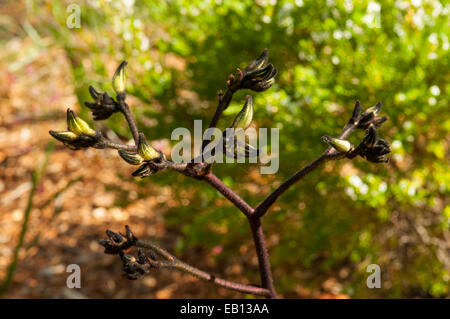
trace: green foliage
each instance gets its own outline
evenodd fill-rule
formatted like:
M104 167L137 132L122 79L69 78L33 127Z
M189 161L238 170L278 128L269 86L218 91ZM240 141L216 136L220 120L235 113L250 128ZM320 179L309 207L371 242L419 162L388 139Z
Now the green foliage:
M336 136L350 116L355 100L360 100L364 109L383 101L382 113L390 118L380 131L381 136L392 143L393 155L390 165L374 164L360 159L330 164L312 174L281 197L274 210L270 211L264 223L269 239L271 257L277 288L282 294L294 289L296 284L318 289L321 280L340 274L342 269L350 269L350 275L341 277L345 292L354 297L382 296L387 297L428 296L440 297L449 295L449 267L437 242L448 239L450 216L448 202L450 179L448 156L450 121L447 115L450 84L449 27L449 5L435 0L416 6L407 1L379 1L381 12L378 26L368 10L369 1L271 1L229 0L225 1L175 0L162 1L144 0L127 7L132 1L90 1L82 7L82 28L70 30L65 26L66 13L60 1L46 1L48 7L31 9L51 16L53 30L41 26L41 32L51 34L65 47L72 62L75 83L80 100L86 101L88 84L112 92L110 77L121 60L128 59L128 92L142 101L132 109L149 139L168 139L175 127L193 128L193 119L207 120L213 115L217 91L224 88L228 74L238 67L243 67L265 48L269 48L270 60L279 70L274 87L260 94L254 94L254 120L259 127L280 127L280 169L276 177L268 179L271 188L321 153L325 147L319 138L324 135ZM233 206L215 205L221 196L206 185L172 174L150 177L144 182L171 186L178 199L182 199L186 190L190 189L190 204L168 210L167 223L180 231L179 248L195 245L210 248L222 244L224 257L238 253L239 245L250 240L248 226ZM257 182L246 173L255 165L215 165L215 172L254 206L262 199L267 192L251 192L246 185ZM383 289L371 290L365 286L366 266L372 263L381 264ZM224 127L229 124L243 105L246 92L239 92L220 124ZM121 135L129 134L118 116L113 116L108 122ZM355 144L363 137L360 132L349 139Z

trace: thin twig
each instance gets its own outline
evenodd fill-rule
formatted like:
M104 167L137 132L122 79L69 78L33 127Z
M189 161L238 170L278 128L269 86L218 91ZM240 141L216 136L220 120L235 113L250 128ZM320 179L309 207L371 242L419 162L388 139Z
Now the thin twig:
M203 280L208 281L225 288L249 294L265 296L267 297L271 296L271 292L267 289L256 286L242 284L219 278L205 271L201 270L182 261L177 258L169 252L158 245L152 242L138 240L133 234L128 226L125 226L126 230L125 235L107 230L108 239L105 239L99 242L105 247L105 253L115 254L119 254L124 264L123 269L130 278L138 278L155 268L159 269L164 268L177 270L186 273ZM123 252L132 247L138 247L138 258ZM141 248L149 250L148 257Z
M345 157L345 153L338 153L333 147L329 147L321 156L297 172L284 182L256 207L254 212L251 217L257 219L263 217L269 209L284 192L297 182L317 168L322 164L332 160L337 160ZM352 116L344 128L339 135L339 139L345 139L356 129L358 122L357 122L360 115L359 102L357 102Z
M219 286L232 290L238 291L244 293L269 297L271 294L269 290L264 288L232 282L221 278L216 277L213 275L199 269L191 266L183 262L177 261L170 262L164 262L159 266L162 268L170 268L178 270L192 275L200 279L204 280L209 281Z
M118 143L113 142L105 138L104 137L101 141L107 148L111 148L114 149L127 151L132 152L136 152L137 150L137 146L135 145L130 145Z
M135 122L134 116L130 110L130 109L126 102L125 103L125 98L124 94L118 94L117 97L118 102L121 113L123 114L129 126L134 140L136 145L138 144L139 138L139 133L137 127L136 120Z
M214 115L210 123L208 128L215 128L223 112L229 105L232 99L234 92L228 88L224 95L220 92L219 93L219 102ZM204 150L207 145L208 145L210 141L206 140L202 142L202 147L201 152L202 154Z
M325 153L315 160L297 172L284 182L276 189L264 200L256 207L254 213L251 217L254 218L259 218L263 217L268 210L284 192L290 188L294 184L313 171L321 165L327 161L336 160L344 157L346 155L343 153L335 153L328 155Z
M252 207L227 186L218 178L212 173L204 175L204 180L208 182L211 185L238 208L247 216L251 215L254 211Z
M249 223L252 231L253 240L254 242L257 255L262 286L268 289L270 293L269 298L277 298L274 286L273 285L273 281L270 263L269 260L268 253L260 218L248 218Z
M258 263L260 272L262 286L270 292L266 297L276 298L276 294L274 289L271 269L262 226L259 218L252 218L254 214L254 209L234 192L234 191L229 188L218 178L214 174L210 173L204 176L204 179L215 188L246 215L252 231L252 234L258 259Z

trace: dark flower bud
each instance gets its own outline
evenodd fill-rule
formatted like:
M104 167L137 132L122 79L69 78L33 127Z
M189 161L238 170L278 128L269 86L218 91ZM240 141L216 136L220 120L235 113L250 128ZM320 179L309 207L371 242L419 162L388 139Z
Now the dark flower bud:
M106 231L107 236L115 243L119 244L124 242L125 240L125 238L119 233L114 232L108 229Z
M244 88L250 89L257 92L264 91L271 87L275 81L274 78L277 73L277 69L271 64L269 64L262 69L249 72L243 71L244 75L241 82L241 87Z
M94 116L94 120L103 120L108 118L115 112L120 111L117 104L112 97L111 97L105 92L101 93L96 91L92 86L89 86L89 90L90 94L94 100L94 102L84 102L85 106L89 108Z
M128 236L130 235L125 236L119 233L114 232L108 229L106 231L107 239L102 239L99 243L105 248L104 252L108 254L117 254L124 250L129 248L134 245L137 239L133 236Z
M383 155L377 155L369 153L366 153L365 156L368 161L376 163L387 163L389 162L389 158L387 156Z
M361 105L359 100L357 100L355 104L355 106L352 115L351 119L351 123L356 123L360 117L361 111Z
M381 117L378 116L378 115L381 109L382 103L378 102L376 105L371 107L361 114L361 115L358 122L357 128L362 129L366 129L372 124L377 128L389 118L385 116Z
M141 248L138 248L138 255L137 262L140 264L144 264L148 263L148 258L144 252Z
M138 240L136 236L133 233L128 225L125 225L125 237L126 237L128 241L132 242L136 242Z
M150 165L146 163L142 165L137 169L137 170L132 173L132 176L136 177L140 177L143 178L152 175L157 172L157 169Z
M268 63L268 52L266 48L260 56L251 62L244 70L238 69L239 73L237 77L231 74L227 83L230 90L235 91L239 89L248 89L259 92L264 91L271 87L274 82L274 78L277 73L277 69L273 65Z
M257 70L259 70L263 68L267 65L268 61L268 52L267 47L266 50L265 48L259 57L258 57L249 64L244 70L244 71L251 72Z
M374 122L373 120L373 125L377 128L381 126L382 124L388 120L388 117L387 116L383 116L381 117L375 117Z
M370 125L369 129L367 131L366 135L361 143L357 148L355 152L361 156L366 158L369 161L376 163L385 163L389 161L389 157L385 156L391 152L390 146L388 142L382 139L378 138L378 135L374 125Z
M135 263L137 262L136 258L132 255L131 254L121 253L120 256L123 262L126 263Z
M371 125L368 130L362 142L362 144L366 147L372 147L375 143L378 138L378 136L377 131L373 125Z

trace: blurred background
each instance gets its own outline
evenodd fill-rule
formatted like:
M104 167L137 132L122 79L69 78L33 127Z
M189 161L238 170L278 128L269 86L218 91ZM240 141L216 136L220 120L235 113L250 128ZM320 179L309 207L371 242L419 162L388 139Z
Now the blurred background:
M0 289L3 298L156 298L240 297L244 296L176 272L156 271L137 282L121 278L119 257L104 255L99 242L107 228L120 232L127 223L141 239L152 239L187 262L224 278L244 283L259 283L257 262L248 225L241 213L210 186L169 171L138 181L130 175L134 168L122 161L115 150L90 150L72 151L52 141L47 130L65 130L65 110L69 106L94 125L82 102L89 101L88 85L112 94L111 77L121 60L127 59L129 103L149 141L168 155L175 142L169 139L174 127L193 128L194 118L208 122L215 109L218 89L224 89L227 77L237 67L244 67L267 46L271 62L279 69L275 84L269 91L254 95L256 127L280 127L280 170L275 175L260 175L258 164L217 164L214 173L254 206L290 175L325 150L321 135L337 135L348 119L358 98L365 109L382 101L382 114L390 118L378 133L392 144L393 153L389 164L374 164L360 159L328 163L286 192L263 220L277 291L284 298L437 298L450 296L449 115L448 97L450 86L449 2L432 0L392 1L227 0L109 1L36 1L0 1ZM108 137L125 141L132 139L125 122L117 113L105 122L95 123ZM222 128L230 124L249 92L239 92L221 122ZM381 266L381 289L369 289L366 285L368 264ZM81 289L67 289L68 264L81 265ZM350 139L356 144L365 133L357 131ZM72 28L76 11L80 13L80 26Z

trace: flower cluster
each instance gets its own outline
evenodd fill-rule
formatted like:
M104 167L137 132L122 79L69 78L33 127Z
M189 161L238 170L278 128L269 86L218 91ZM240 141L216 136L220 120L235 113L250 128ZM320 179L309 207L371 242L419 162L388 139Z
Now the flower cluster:
M264 91L270 88L274 83L274 79L277 73L277 69L270 63L268 63L268 51L269 50L265 49L260 56L251 62L244 70L238 69L239 73L238 77L233 76L235 75L230 75L228 82L228 86L231 90L235 91L239 89L249 89L258 92Z
M127 224L125 227L125 234L117 233L110 230L106 230L107 238L100 240L100 244L105 248L104 251L107 254L118 254L123 262L123 266L122 269L128 279L134 280L138 279L149 272L151 268L155 268L149 258L155 261L157 257L151 250L148 257L140 247L138 250L137 258L130 254L125 253L124 251L136 245L138 240L131 231Z
M139 135L139 140L137 148L137 152L129 152L122 150L118 151L120 156L128 163L132 165L141 165L137 170L132 173L133 176L145 177L153 174L164 168L163 168L165 156L161 151L157 150L151 146L147 143L144 135L141 132Z
M369 161L376 163L386 163L390 160L387 156L391 151L390 146L388 142L378 137L377 129L388 119L386 116L378 117L381 107L381 101L361 114L361 107L359 101L357 101L355 107L352 117L349 124L356 128L366 130L366 134L360 144L355 148L352 143L347 140L323 135L322 140L339 152L346 153L347 157L352 158L358 155L365 158Z
M110 230L106 230L107 239L102 239L99 243L105 248L104 252L108 254L118 254L120 251L125 250L135 245L136 241L138 240L130 230L129 226L125 226L125 231L126 229L125 235L118 233L116 233Z
M132 255L124 253L122 250L119 255L123 263L122 270L125 274L125 278L132 280L136 280L140 278L149 272L151 268L153 268L152 264L151 264L149 259L143 251L142 249L138 249L138 254L137 258Z
M68 147L74 150L82 148L91 147L95 147L99 140L100 134L96 131L91 128L85 121L80 118L69 108L67 111L67 131L55 131L51 130L49 133L56 139L64 143Z
M385 163L389 162L389 157L385 156L391 152L391 150L388 142L378 137L378 133L373 124L371 124L368 130L366 135L361 143L358 148L359 155L366 158L369 161L376 163Z
M379 128L384 122L388 120L388 117L386 116L379 117L378 115L381 109L382 103L378 102L376 105L371 107L361 114L359 119L357 123L357 128L367 130L371 124L375 126L375 128ZM357 103L358 103L359 106L359 100Z
M101 93L96 91L92 86L89 86L89 92L95 102L84 102L85 106L89 108L94 116L94 120L104 120L110 117L114 113L119 111L118 105L115 100L105 92Z

